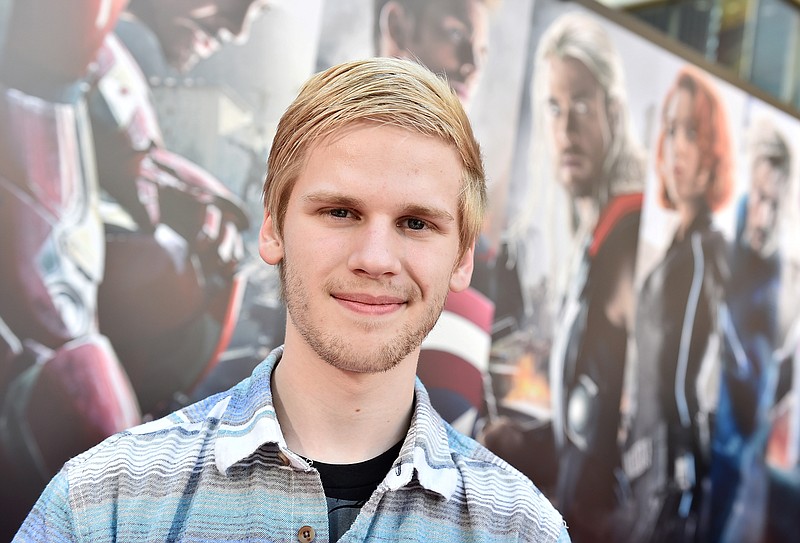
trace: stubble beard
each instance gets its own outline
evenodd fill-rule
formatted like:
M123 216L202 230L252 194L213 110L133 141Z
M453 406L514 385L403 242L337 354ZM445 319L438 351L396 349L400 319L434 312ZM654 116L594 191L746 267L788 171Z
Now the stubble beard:
M569 171L558 171L557 177L559 182L570 197L574 199L593 197L595 192L596 185L601 182L601 175L593 175L590 171L589 173Z
M340 370L358 373L379 373L386 372L394 368L413 351L418 347L435 325L444 307L448 290L434 293L432 300L418 324L412 323L405 324L394 338L368 350L365 346L357 344L357 339L347 337L338 331L323 328L313 321L306 295L308 290L299 274L294 271L285 258L280 268L282 294L290 318L299 334L320 359ZM366 334L372 331L380 332L381 324L366 320L359 325ZM417 291L411 295L406 297L409 303L423 303L421 294ZM322 292L327 293L335 290L330 282L323 285Z

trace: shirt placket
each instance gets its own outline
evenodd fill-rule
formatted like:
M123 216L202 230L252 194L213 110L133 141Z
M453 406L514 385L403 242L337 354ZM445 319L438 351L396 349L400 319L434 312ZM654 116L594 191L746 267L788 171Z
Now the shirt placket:
M277 456L282 464L281 469L286 471L290 479L289 488L291 499L291 509L288 521L284 541L291 543L329 543L327 504L319 474L315 469L304 470L292 465L288 457L281 451Z

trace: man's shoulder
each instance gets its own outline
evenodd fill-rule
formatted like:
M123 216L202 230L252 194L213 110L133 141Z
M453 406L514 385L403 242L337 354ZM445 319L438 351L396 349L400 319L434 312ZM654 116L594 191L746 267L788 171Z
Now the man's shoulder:
M197 458L201 451L208 450L208 442L214 439L215 431L231 397L229 391L208 398L158 419L128 429L107 438L98 444L68 461L63 468L71 486L86 481L98 482L117 477L121 474L133 475L135 471L152 472L155 464L165 461L170 469L180 469L178 459Z
M537 529L558 533L563 525L563 519L547 498L536 486L533 481L478 442L448 427L448 431L452 457L460 475L460 489L468 505L484 507L490 509L498 522L519 521L523 522L530 521L535 522Z
M643 194L639 192L615 195L602 211L595 228L589 252L592 257L596 257L601 251L616 253L620 251L636 251L643 200Z
M463 476L480 478L487 477L494 477L508 485L508 489L525 493L542 494L530 479L497 455L475 440L463 434L448 426L448 437L454 463Z
M437 438L415 447L414 478L408 476L409 470L391 471L387 477L391 488L393 479L398 479L405 475L408 492L390 492L382 503L379 527L382 533L395 534L398 529L414 532L405 534L404 540L447 541L493 541L552 543L568 540L562 517L531 480L478 442L458 432L439 417L435 429ZM410 515L416 518L415 526L428 527L433 523L437 528L433 534L418 532L406 520Z

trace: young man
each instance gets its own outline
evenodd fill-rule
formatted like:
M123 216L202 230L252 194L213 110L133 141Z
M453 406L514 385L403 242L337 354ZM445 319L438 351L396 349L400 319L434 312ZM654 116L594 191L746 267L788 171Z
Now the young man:
M208 539L297 541L569 541L560 516L527 478L441 421L414 375L421 341L437 320L449 291L461 291L469 285L474 247L485 204L485 183L479 150L460 102L443 81L413 62L381 58L339 65L311 78L280 121L268 163L260 253L267 263L279 266L288 310L285 345L272 353L249 378L230 390L154 422L122 433L68 462L48 487L17 535L17 540L151 541Z

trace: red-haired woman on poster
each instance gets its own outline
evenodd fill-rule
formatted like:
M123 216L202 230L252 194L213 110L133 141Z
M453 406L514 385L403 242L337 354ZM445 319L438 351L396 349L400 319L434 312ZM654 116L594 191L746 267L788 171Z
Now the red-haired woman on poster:
M647 276L639 294L635 334L637 353L631 422L623 456L623 468L631 490L633 531L627 537L632 541L702 541L707 507L710 425L709 414L715 407L713 388L716 379L711 352L716 342L716 307L721 299L726 255L724 237L714 228L712 215L729 201L733 188L729 134L724 108L709 80L695 70L687 67L680 71L662 106L662 126L656 149L657 190L661 206L677 213L678 225L672 242L662 259Z

